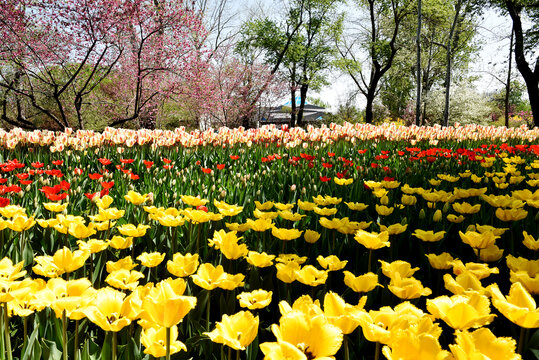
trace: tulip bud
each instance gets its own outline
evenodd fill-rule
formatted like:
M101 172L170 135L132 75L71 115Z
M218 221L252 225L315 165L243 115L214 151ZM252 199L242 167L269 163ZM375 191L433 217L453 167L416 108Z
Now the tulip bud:
M259 196L260 196L261 192L260 190L257 190L256 195Z
M451 207L449 203L447 202L446 202L443 207L443 212L446 213L450 210Z
M471 224L467 227L466 232L471 231L476 231L476 229L475 225Z
M436 222L437 222L441 221L442 217L442 211L440 210L436 210L436 211L433 216L433 221Z
M538 211L535 217L535 219L538 223L539 221L539 211Z
M386 205L387 206L389 202L389 200L387 196L388 195L384 195L380 200L380 202L382 205Z
M425 210L423 209L421 209L418 215L419 219L421 219L422 220L426 218Z

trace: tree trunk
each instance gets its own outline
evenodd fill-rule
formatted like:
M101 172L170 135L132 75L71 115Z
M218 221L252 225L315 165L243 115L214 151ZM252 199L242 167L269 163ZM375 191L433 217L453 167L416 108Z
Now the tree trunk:
M533 117L533 126L539 126L539 56L536 60L535 69L532 70L525 57L523 32L521 19L520 16L521 7L516 5L511 1L506 0L505 3L513 22L513 27L515 39L515 59L517 67L523 78L526 84Z
M366 104L365 117L365 121L368 125L373 123L373 106L375 94L375 87L371 86L368 90L366 98L367 103Z
M511 76L512 62L512 58L514 34L514 30L512 29L510 40L509 54L508 67L508 71L506 87L505 98L504 100L505 124L506 127L509 127L509 100L511 88Z
M296 126L296 102L295 100L296 92L295 88L292 88L291 93L291 111L290 126L291 128Z
M297 122L297 126L302 126L304 109L306 101L306 97L308 89L308 85L306 84L302 84L300 90L300 106L298 111Z
M415 119L415 123L418 127L420 125L421 107L421 41L421 35L422 5L421 0L418 0L418 19L416 39L417 55L416 70L417 80L416 78L417 86L416 110Z
M451 26L449 35L448 40L446 46L446 65L445 88L445 103L443 117L443 126L448 126L449 120L450 93L451 74L452 44L455 30L460 12L462 0L457 0L457 4L455 6L455 15Z

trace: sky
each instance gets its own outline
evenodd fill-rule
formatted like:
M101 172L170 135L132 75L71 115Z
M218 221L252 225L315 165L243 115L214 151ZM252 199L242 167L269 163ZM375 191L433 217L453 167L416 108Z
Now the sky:
M496 77L505 81L507 74L507 63L509 47L509 38L511 30L511 19L507 16L503 16L493 10L489 10L484 13L483 18L479 23L476 39L481 44L481 49L469 67L469 75L478 77L474 84L478 92L487 93L499 89L504 86ZM340 104L344 104L351 93L356 90L356 86L346 74L340 74L335 71L328 76L331 85L323 89L318 93L311 93L307 96L317 98L330 105L330 110L335 111ZM278 6L276 1L247 0L232 0L232 11L236 12L239 22L262 12L270 13L277 10ZM356 106L363 109L365 102L363 95L357 95L355 102ZM515 77L519 75L513 60L513 73Z

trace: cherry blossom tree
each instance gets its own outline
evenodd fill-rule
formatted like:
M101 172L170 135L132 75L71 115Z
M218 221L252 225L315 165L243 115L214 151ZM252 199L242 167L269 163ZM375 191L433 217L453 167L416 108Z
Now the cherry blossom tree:
M2 0L0 11L0 35L3 40L0 44L0 119L8 124L28 129L43 127L55 129L84 128L89 120L87 114L94 112L105 119L103 126L118 126L137 120L140 126L152 127L159 104L168 99L171 95L193 87L201 78L198 74L207 71L209 54L199 42L206 37L200 14L181 0L94 0L90 1L68 0Z

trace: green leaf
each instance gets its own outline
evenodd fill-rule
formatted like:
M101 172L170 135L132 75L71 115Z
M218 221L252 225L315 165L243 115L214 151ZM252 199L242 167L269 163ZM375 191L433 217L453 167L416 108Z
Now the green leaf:
M62 358L62 353L56 346L56 342L45 339L42 339L42 355L43 359L54 360L61 360Z
M24 353L22 356L21 360L28 360L30 356L34 354L34 345L36 341L36 339L39 333L39 327L35 326L33 331L28 341L25 350L24 348ZM36 345L36 350L40 349L39 350L39 353L40 351L41 353L39 344ZM35 358L35 355L32 357Z

